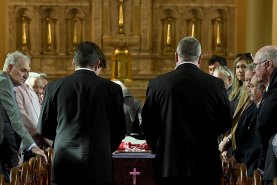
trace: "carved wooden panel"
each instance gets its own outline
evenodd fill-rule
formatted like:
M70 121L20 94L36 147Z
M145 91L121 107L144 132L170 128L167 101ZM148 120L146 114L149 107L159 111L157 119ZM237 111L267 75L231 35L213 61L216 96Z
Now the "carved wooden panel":
M7 0L7 17L8 47L9 51L20 50L29 53L32 57L32 70L49 74L50 78L53 79L72 73L72 61L74 49L79 42L83 40L90 40L96 42L103 50L107 57L108 63L108 70L102 70L101 77L110 78L112 69L111 62L112 55L115 49L121 43L125 43L129 50L132 56L132 74L133 82L127 84L133 91L135 95L143 99L145 94L144 91L149 79L174 69L175 65L174 57L174 53L178 43L184 36L194 36L202 43L203 59L201 69L207 70L207 62L212 54L216 54L223 55L232 60L236 53L236 21L237 4L236 0L123 0L123 17L124 21L123 34L119 34L119 0L27 0Z

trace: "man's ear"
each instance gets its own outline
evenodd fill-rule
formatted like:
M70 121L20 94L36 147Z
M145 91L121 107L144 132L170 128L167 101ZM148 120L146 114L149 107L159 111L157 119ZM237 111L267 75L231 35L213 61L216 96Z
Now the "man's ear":
M100 69L100 60L98 60L95 65L94 68L94 69L96 72L99 67Z
M11 72L14 67L14 64L9 64L7 70L8 68L8 72Z
M75 66L74 60L72 60L72 64L74 71L76 68L76 64Z
M176 51L175 54L175 62L178 63L178 55Z
M270 60L268 60L265 65L267 65L267 70L272 69L273 69L273 62Z
M198 65L199 67L202 61L202 55L200 55L198 61Z
M232 82L232 76L227 76L228 81L231 82Z

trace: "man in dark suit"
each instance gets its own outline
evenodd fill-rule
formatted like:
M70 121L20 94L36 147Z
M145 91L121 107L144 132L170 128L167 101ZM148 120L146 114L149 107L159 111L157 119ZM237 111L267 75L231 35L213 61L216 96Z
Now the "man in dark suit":
M178 184L219 184L222 170L217 140L218 135L223 133L231 128L231 119L229 103L223 81L204 72L199 69L201 58L201 46L198 40L192 37L186 37L179 42L176 53L176 66L175 70L154 79L149 82L147 90L146 99L142 112L142 129L147 142L155 156L155 169L160 180L161 184L171 185Z
M42 136L50 139L54 141L53 176L52 182L59 185L78 184L103 185L112 184L112 152L116 150L121 142L125 135L125 123L123 107L123 97L121 87L109 80L103 79L96 74L101 66L100 61L103 61L104 55L98 46L91 42L81 42L76 49L73 61L75 72L71 75L48 84L45 95L39 120L38 129Z
M264 185L271 185L273 180L277 175L277 160L274 154L272 142L274 136L277 132L277 123L276 125L277 117L277 57L277 46L264 46L255 54L254 63L255 68L254 70L256 74L258 80L264 81L267 87L261 104L260 110L257 116L257 124L261 137L262 147L261 162L266 155L265 161L263 181L264 179Z
M233 152L233 156L229 160L233 162L237 162L246 164L248 176L253 176L253 171L258 168L260 152L261 139L257 129L256 118L259 110L259 106L261 102L263 93L265 89L265 85L263 81L258 81L256 76L254 75L251 79L248 85L250 98L250 105L245 109L240 118L238 124L235 134L236 136L236 148Z

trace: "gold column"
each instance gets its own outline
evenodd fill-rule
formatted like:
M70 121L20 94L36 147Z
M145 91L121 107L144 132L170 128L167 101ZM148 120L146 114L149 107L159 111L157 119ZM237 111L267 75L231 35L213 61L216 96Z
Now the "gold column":
M216 21L216 46L221 47L221 20L219 17Z
M74 51L78 43L77 27L77 19L75 16L73 19L73 38L72 39L73 49Z
M165 29L164 27L165 31L165 47L163 51L163 54L170 55L171 55L173 51L172 46L172 40L173 24L173 18L169 17L165 20Z
M28 25L27 18L24 16L22 16L21 19L22 32L21 33L21 39L22 51L27 51L28 37L28 30L27 30L28 28L27 23Z
M42 52L45 54L55 54L54 47L54 36L55 32L54 28L55 20L56 19L48 17L44 20L46 20L45 24L46 28L45 33L46 31L46 47L44 51Z
M192 26L191 37L195 37L195 24L193 22Z
M195 25L196 20L194 19L192 19L191 22L191 37L195 37L196 33L195 35L196 30Z
M169 18L167 22L167 29L166 44L167 48L170 48L171 44L171 19Z
M47 27L47 33L46 31L47 35L47 48L50 52L52 49L52 43L53 45L52 40L52 31L51 22L51 18L47 17L46 19Z
M214 53L218 55L225 56L226 54L226 53L223 43L224 42L223 31L222 32L223 26L222 20L219 16L218 18L214 19Z
M123 0L119 0L119 23L118 21L119 27L119 33L123 33L125 31L123 29L124 25L124 21L123 6Z

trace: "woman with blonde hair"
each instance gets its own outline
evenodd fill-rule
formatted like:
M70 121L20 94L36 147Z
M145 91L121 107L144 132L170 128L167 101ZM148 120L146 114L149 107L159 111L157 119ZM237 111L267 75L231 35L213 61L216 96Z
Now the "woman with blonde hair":
M222 153L223 158L226 159L227 157L227 150L228 146L232 146L232 150L236 148L234 135L237 125L239 119L242 113L247 107L249 104L249 99L250 101L249 95L247 89L247 85L245 82L245 75L246 69L252 71L251 70L250 68L247 69L247 66L253 62L253 58L251 54L252 53L247 53L243 54L238 54L235 60L233 65L233 69L234 75L232 85L232 90L229 96L230 103L231 113L233 116L233 121L232 125L231 132L226 133L226 135L219 145L219 149ZM232 141L232 145L227 145L231 142L229 141Z
M233 67L234 76L232 86L232 90L229 96L230 103L232 114L233 116L235 112L239 101L243 93L243 88L244 90L243 83L245 80L245 71L247 67L247 65L253 62L253 58L251 54L252 53L246 53L244 54L238 54L234 62Z

